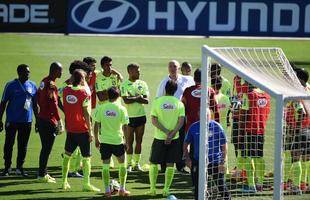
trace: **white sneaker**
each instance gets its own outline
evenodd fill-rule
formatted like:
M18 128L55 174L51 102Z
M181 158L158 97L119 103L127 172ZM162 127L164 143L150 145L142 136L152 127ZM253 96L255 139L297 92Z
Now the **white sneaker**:
M127 172L132 172L132 166L130 165L128 165L127 170Z

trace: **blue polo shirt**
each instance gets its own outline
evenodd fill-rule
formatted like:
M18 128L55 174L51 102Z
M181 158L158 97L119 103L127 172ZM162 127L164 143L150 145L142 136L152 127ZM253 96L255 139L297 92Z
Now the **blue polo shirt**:
M29 80L28 79L25 83L21 83L18 79L16 79L7 83L4 89L3 94L1 101L1 102L8 103L6 109L6 122L17 123L32 122L32 112L33 104L32 106L33 97L35 97L37 90L35 83Z
M227 143L226 137L223 129L219 123L213 120L212 119L209 123L209 127L208 148L208 157L209 163L220 163L222 160L222 155L221 146ZM198 161L199 159L199 147L200 127L200 121L196 122L191 125L185 138L185 142L191 144L193 144L194 148L194 159Z

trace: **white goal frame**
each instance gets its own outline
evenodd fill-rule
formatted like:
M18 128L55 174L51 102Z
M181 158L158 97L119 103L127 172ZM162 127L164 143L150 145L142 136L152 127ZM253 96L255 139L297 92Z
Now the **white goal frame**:
M231 62L223 56L218 53L210 47L205 44L202 48L202 62L201 66L202 74L201 80L202 84L201 98L200 115L200 122L207 122L208 120L206 109L209 105L208 104L208 66L210 66L211 58L213 59L235 74L236 74L250 83L258 87L266 92L276 100L276 106L275 135L274 170L274 189L273 200L279 200L283 199L283 194L281 185L283 177L282 173L283 173L282 165L283 158L282 154L283 150L283 137L284 133L283 126L283 117L284 106L288 101L295 100L310 100L310 96L287 96L278 92L273 88L271 84L268 84L256 81L254 77L250 74L247 74L238 68L238 66ZM205 198L206 189L205 184L208 176L206 168L206 163L208 162L206 154L208 147L208 137L205 136L208 135L208 123L200 123L200 133L199 156L199 181L198 200L204 200ZM262 49L273 49L282 50L278 48L259 48Z

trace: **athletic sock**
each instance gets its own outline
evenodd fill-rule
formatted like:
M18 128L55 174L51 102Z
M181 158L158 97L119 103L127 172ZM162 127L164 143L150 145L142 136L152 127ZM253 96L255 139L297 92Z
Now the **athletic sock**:
M301 161L296 161L298 162L293 162L292 165L292 172L294 176L293 181L294 186L299 187L300 187L301 179L302 170Z
M288 180L290 177L291 169L292 165L291 160L291 155L290 151L286 150L287 151L284 151L284 176L283 180L284 182L288 182Z
M242 151L238 150L237 163L237 170L240 171L244 169L245 169L245 158L241 156L241 152Z
M149 175L150 187L151 191L156 190L156 186L158 173L158 165L154 164L151 164L149 170Z
M80 170L81 166L80 164L82 159L82 156L79 148L77 148L76 151L75 158L74 167L74 171L77 172Z
M306 167L307 162L306 161L302 161L301 164L302 169L301 182L307 183L307 165Z
M265 162L263 158L264 157L258 157L260 158L255 158L253 159L254 161L256 175L258 178L258 184L261 184L262 186L264 179L265 166Z
M63 154L63 158L62 169L62 173L63 183L67 182L67 178L69 169L71 156L67 155L68 154Z
M175 168L173 167L167 167L165 173L165 180L164 187L164 191L169 191L170 187L172 183L175 171Z
M132 156L134 155L130 154L127 154L127 166L131 165L130 166L132 165Z
M134 154L134 159L135 165L138 165L140 162L141 158L141 154Z
M307 179L308 187L310 187L310 161L305 162L307 163L306 165L307 167L306 166L307 172Z
M103 164L102 169L102 175L104 187L106 192L110 192L110 185L109 187L110 179L110 164Z
M121 188L125 189L125 187L127 176L127 172L125 163L120 163L119 166L119 180Z
M91 166L91 159L89 158L85 158L81 159L83 160L83 179L84 185L88 185L90 184L90 180Z
M245 160L245 167L247 176L248 184L249 187L255 187L254 173L254 169L253 162L252 158L248 157L246 157Z

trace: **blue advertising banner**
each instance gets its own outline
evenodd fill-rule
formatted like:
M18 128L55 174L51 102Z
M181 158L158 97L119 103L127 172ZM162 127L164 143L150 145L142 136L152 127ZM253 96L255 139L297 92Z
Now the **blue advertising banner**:
M144 34L185 35L222 36L272 36L295 37L310 37L310 0L304 0L300 1L292 0L202 0L195 1L169 0L162 0L158 1L152 0L70 0L68 14L68 33L97 33Z

